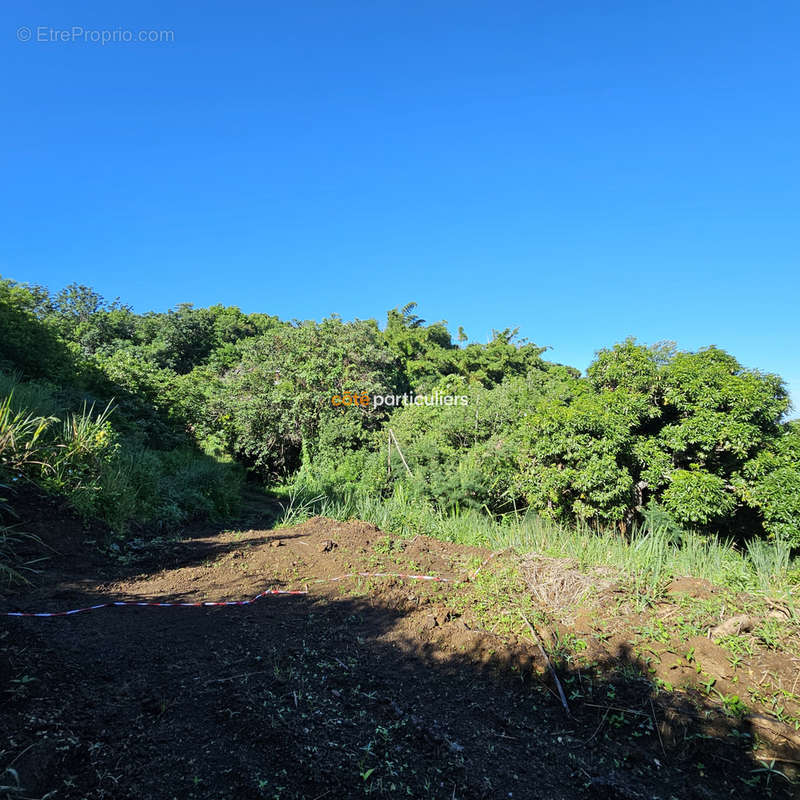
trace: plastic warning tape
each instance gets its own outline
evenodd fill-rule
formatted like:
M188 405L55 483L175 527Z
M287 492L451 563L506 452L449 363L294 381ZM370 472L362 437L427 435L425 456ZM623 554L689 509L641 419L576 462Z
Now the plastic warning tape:
M66 616L111 607L205 607L228 606L243 606L250 605L262 598L269 595L305 595L308 591L300 590L267 590L250 599L231 601L166 602L142 601L114 601L93 605L88 607L56 612L5 612L4 616L19 617L55 617Z
M250 605L267 596L274 595L308 595L308 590L295 590L269 589L260 593L251 599L231 601L166 602L142 601L112 601L81 608L55 612L4 612L2 616L15 617L62 617L112 607L145 607L168 608L184 607L189 608L231 606L245 606ZM315 584L340 581L348 578L363 577L394 577L403 579L439 582L450 582L450 579L426 575L417 575L398 573L375 573L361 572L348 574L332 578L314 580L306 584Z
M350 578L363 577L393 577L402 579L426 581L437 582L452 582L452 579L444 578L437 576L384 572L380 573L359 572L357 573L350 573L332 578L325 578L307 582L310 584L314 584L330 582L335 582Z

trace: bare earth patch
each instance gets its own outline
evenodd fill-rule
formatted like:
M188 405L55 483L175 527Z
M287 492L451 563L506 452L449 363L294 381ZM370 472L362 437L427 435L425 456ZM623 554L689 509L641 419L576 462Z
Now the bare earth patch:
M99 577L96 560L82 569L77 535L37 586L0 597L0 609L48 610L120 598L186 602L247 599L268 588L303 589L308 595L267 597L250 606L215 608L115 608L59 619L8 619L0 621L0 769L6 797L97 798L332 798L366 796L452 798L663 798L792 797L800 746L797 727L798 653L786 638L789 622L744 609L753 623L711 636L710 629L741 612L715 587L677 581L657 605L640 609L609 570L586 574L559 560L498 555L422 537L397 542L370 524L316 518L288 529L201 530L170 550L155 569L152 560ZM519 614L535 625L568 700L570 713L564 712L549 670ZM359 572L427 575L447 579L433 582L396 577L341 577ZM768 692L782 693L780 711L770 710Z

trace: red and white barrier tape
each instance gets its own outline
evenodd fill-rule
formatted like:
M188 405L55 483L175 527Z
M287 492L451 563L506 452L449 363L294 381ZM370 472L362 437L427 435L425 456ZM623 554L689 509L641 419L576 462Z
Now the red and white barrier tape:
M294 590L267 590L250 599L234 601L168 602L136 601L113 601L87 607L57 612L5 612L4 616L21 617L50 617L67 616L108 607L136 606L141 607L204 607L227 606L242 606L249 605L268 595L305 595L308 591Z
M452 582L451 579L435 576L385 572L379 573L360 572L356 573L351 573L332 578L325 578L312 581L306 583L312 584L341 581L348 578L363 577L394 577L403 579L439 582Z
M192 607L246 606L252 604L264 597L271 595L308 595L308 590L292 590L270 589L262 592L251 599L232 601L165 602L139 601L113 601L82 608L56 612L3 612L2 616L17 617L55 617L68 616L109 607ZM394 573L375 573L361 572L348 574L332 578L315 580L307 583L312 584L341 581L348 578L361 577L394 577L411 580L419 580L437 582L450 582L450 579L435 576Z

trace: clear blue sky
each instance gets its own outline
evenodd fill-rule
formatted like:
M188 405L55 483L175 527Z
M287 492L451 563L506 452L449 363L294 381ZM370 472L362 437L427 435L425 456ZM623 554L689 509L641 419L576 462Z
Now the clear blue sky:
M3 65L0 141L0 274L56 288L75 280L131 303L137 311L162 310L181 302L231 304L288 318L375 317L383 321L386 309L415 299L423 318L463 325L471 338L486 341L491 328L518 327L526 338L553 348L550 357L585 369L594 351L632 334L647 343L670 338L687 350L717 343L749 366L782 373L800 407L797 313L800 297L800 5L795 2L501 2L171 2L10 2L0 10L0 49ZM172 30L172 43L93 43L91 31ZM90 41L46 41L48 28L70 30L82 27ZM32 41L18 42L19 26L30 28Z

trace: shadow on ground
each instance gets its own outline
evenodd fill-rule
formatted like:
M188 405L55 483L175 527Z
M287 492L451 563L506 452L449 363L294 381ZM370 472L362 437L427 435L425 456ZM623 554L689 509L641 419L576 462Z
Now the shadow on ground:
M313 798L354 796L456 798L660 798L791 797L791 788L784 778L753 758L750 727L661 692L657 697L628 653L590 673L558 665L572 714L565 714L533 650L519 653L519 664L476 662L470 650L444 657L434 645L397 633L405 611L366 599L277 596L250 607L211 609L108 609L72 618L3 621L2 765L16 770L24 797L85 798Z
M656 691L638 659L625 648L588 670L566 661L554 664L570 708L566 714L546 665L534 641L508 641L483 631L470 631L457 619L441 619L421 628L418 621L433 586L389 580L372 590L350 591L343 584L305 596L269 596L250 606L214 608L109 608L81 615L48 619L0 618L0 797L130 800L384 797L443 798L642 799L791 798L797 793L784 774L800 756L785 751L777 761L759 761L752 722L731 718L687 694ZM79 549L69 555L61 577L25 597L83 605L109 598L92 578L96 565L90 557L79 571ZM174 555L184 567L227 552L233 545L215 546L211 531L201 531ZM17 596L0 603L0 611L23 601ZM185 600L185 592L176 592L159 600ZM118 575L142 570L141 564L116 571ZM245 530L236 548L249 541Z

